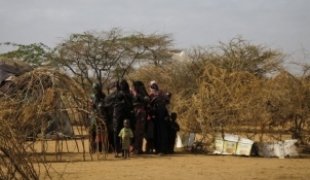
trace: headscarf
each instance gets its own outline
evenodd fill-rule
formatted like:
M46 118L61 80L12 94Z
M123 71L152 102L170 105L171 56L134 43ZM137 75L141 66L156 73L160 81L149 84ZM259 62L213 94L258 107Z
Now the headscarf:
M164 92L165 91L160 90L155 80L154 80L150 82L150 97L159 96L167 100L167 102L170 98L168 97L168 93Z
M151 80L153 81L150 81L150 94L156 94L157 92L158 90L159 92L159 88L155 80Z

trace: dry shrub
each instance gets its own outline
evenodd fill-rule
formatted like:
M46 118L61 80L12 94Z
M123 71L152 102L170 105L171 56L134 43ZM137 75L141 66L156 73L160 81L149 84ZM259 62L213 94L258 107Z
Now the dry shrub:
M271 50L261 46L252 45L241 39L234 39L227 44L220 43L219 47L207 49L199 47L195 47L192 51L188 51L189 58L184 61L176 61L161 67L157 66L153 67L141 67L129 77L135 80L140 80L147 83L151 80L156 80L160 88L168 91L172 93L171 103L168 110L178 113L178 122L181 126L182 132L192 132L201 133L209 137L213 137L220 134L229 133L237 134L255 140L265 141L274 140L283 140L289 138L297 138L301 144L310 144L310 138L310 96L309 65L303 65L304 72L302 77L294 76L281 67L283 56L281 52L277 50Z
M49 175L48 169L44 163L40 165L35 163L41 161L40 157L30 153L26 151L25 142L19 136L19 134L15 134L15 132L7 128L11 126L5 123L7 122L1 122L3 123L1 127L0 136L0 140L1 144L0 149L1 152L0 157L0 179L28 179L26 180L40 179L40 172L44 174L45 178L43 179L53 179Z
M310 104L310 91L309 81L306 81L304 77L298 78L283 70L281 73L267 82L269 87L269 99L267 108L269 113L270 119L269 125L274 128L277 128L279 132L287 130L291 133L293 138L297 138L303 143L308 143L306 139L309 132Z
M307 132L307 125L306 121L309 117L309 91L309 87L305 86L300 79L294 77L286 71L281 72L273 78L265 79L260 79L253 75L247 72L237 72L229 73L210 64L205 66L205 71L197 83L199 92L192 96L191 100L188 100L188 108L193 110L186 116L196 120L203 132L219 132L219 129L226 133L241 134L254 139L254 135L259 135L259 140L269 139L283 140L283 135L288 134L293 130L295 135L293 138L298 138L302 141L303 137L300 133L300 131ZM173 107L178 107L180 103L175 103ZM295 131L298 131L297 137Z
M182 128L182 131L216 135L219 133L229 133L238 134L256 140L258 139L262 141L271 140L282 140L291 136L305 142L306 135L309 131L309 111L310 103L309 83L301 78L295 77L284 70L280 71L272 77L268 78L262 78L246 71L236 71L230 72L211 63L206 63L199 67L204 70L198 73L192 71L193 62L176 62L163 68L156 67L152 68L148 67L143 67L130 76L148 83L148 82L154 79L158 81L160 88L170 91L172 95L171 105L169 105L170 111L178 112L178 121Z

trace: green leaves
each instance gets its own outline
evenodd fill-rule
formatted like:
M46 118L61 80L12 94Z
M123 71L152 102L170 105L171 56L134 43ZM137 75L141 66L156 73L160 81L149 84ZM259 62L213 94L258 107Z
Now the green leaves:
M51 52L51 48L50 48L42 43L37 43L26 45L18 44L10 42L0 43L0 45L12 46L16 48L16 50L14 50L1 54L0 55L0 56L5 57L12 59L17 59L22 60L26 62L35 67L37 67L44 66L49 64L48 58L48 54Z

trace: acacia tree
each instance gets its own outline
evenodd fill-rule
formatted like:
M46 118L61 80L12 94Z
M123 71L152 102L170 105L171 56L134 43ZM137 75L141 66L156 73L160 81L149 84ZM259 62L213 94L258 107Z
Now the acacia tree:
M208 48L199 47L195 47L188 52L189 56L193 63L192 67L194 70L198 69L201 71L196 71L197 76L201 75L203 71L200 67L204 67L204 64L211 63L217 66L217 67L225 69L229 73L239 71L245 71L250 73L260 78L265 78L273 73L278 71L283 61L283 56L282 52L278 50L268 49L266 47L259 45L254 45L240 37L231 39L228 43L219 42L219 45Z
M15 59L22 60L34 67L39 67L46 66L50 65L50 61L48 60L49 54L50 53L52 49L46 45L42 43L35 43L27 45L20 44L8 42L4 42L6 43L0 43L0 45L11 46L18 49L9 51L5 53L0 54L0 56L5 57L12 59Z
M140 34L136 36L136 37L141 40L136 42L144 46L144 48L148 51L146 51L144 60L145 60L147 65L151 65L157 67L164 67L168 64L171 63L171 58L172 54L170 53L174 50L171 49L173 41L170 34L157 35L155 34L147 35L147 36L140 33Z
M72 34L69 39L65 40L55 48L52 59L59 63L60 66L65 70L73 74L82 84L84 86L95 81L99 82L102 85L108 80L112 78L120 78L126 76L133 70L135 65L139 62L147 63L148 61L152 60L154 56L161 57L163 52L168 49L171 42L169 35L145 35L141 33L126 34L120 29L115 28L110 31L98 33L94 32L86 32L82 34ZM157 63L159 58L155 58Z

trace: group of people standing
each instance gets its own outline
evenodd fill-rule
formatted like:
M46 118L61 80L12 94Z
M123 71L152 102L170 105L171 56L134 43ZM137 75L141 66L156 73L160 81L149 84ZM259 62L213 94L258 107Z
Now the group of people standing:
M179 126L176 122L177 115L174 113L169 114L168 110L166 106L170 103L171 94L167 92L160 90L158 84L154 81L150 81L150 89L148 93L142 81L133 81L131 88L125 79L121 79L110 84L108 89L114 89L115 90L106 96L102 91L102 89L98 83L93 84L93 93L91 96L91 106L92 113L90 117L90 147L92 152L99 151L103 151L103 144L106 142L103 134L108 134L109 149L115 153L115 157L120 157L119 152L126 158L131 153L137 154L146 153L166 154L173 153L177 130L179 132ZM146 139L146 145L143 149L143 140Z

